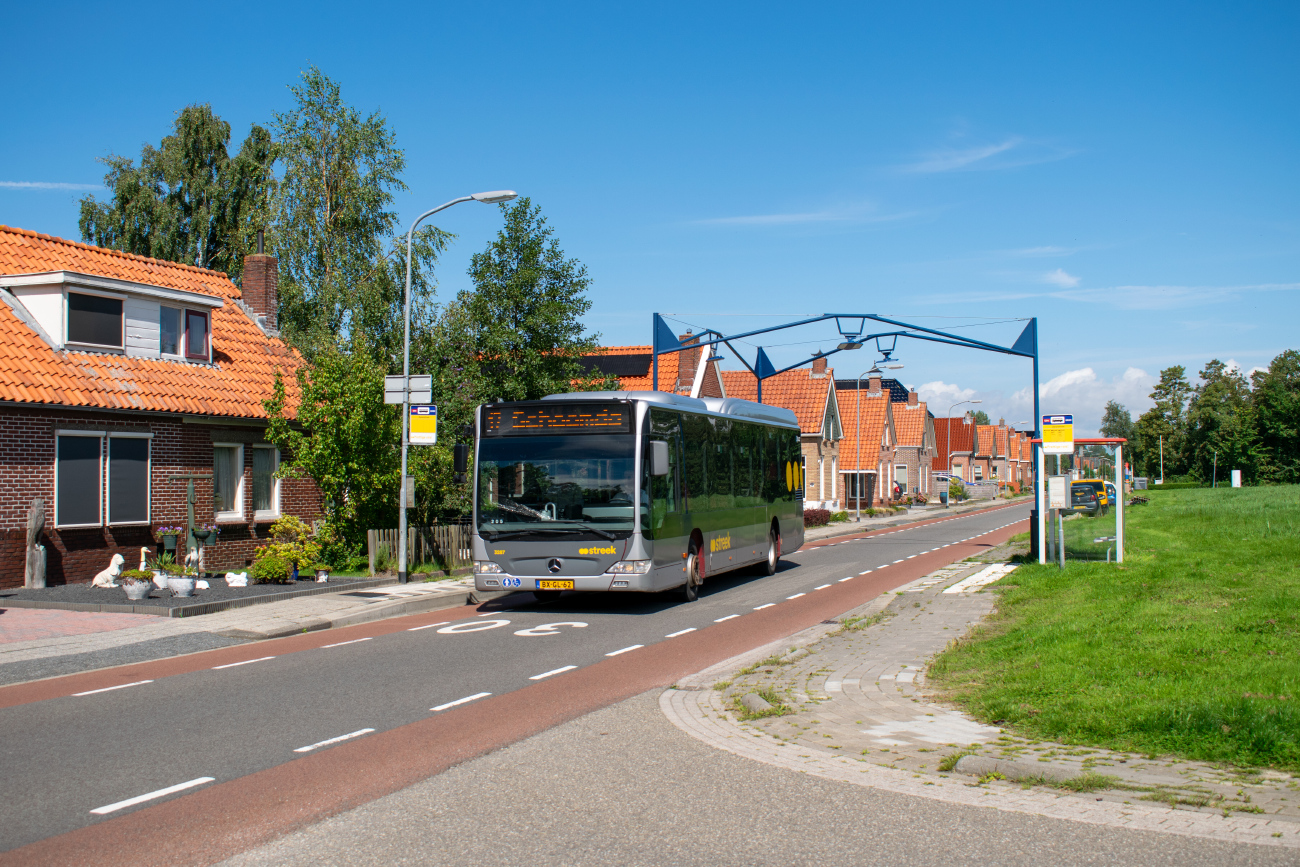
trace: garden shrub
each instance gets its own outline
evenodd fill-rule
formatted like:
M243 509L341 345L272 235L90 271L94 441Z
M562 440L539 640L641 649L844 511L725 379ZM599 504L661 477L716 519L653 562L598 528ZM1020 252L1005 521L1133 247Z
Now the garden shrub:
M249 576L251 583L258 584L284 584L289 583L292 572L292 566L287 560L274 554L265 554L254 561L250 569Z
M805 509L803 513L805 527L815 527L827 525L831 519L831 513L825 509Z
M850 519L847 511L842 510L831 514L829 520L831 522L846 522Z

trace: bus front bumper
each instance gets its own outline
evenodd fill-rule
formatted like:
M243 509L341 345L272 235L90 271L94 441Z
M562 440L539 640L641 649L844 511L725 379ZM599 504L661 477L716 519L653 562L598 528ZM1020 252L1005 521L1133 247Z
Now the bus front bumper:
M548 578L514 576L503 574L483 574L475 576L475 589L484 592L545 590L552 589L569 589L577 591L618 591L647 592L653 589L653 572L645 574L622 574L616 575L604 573L594 576L584 576Z

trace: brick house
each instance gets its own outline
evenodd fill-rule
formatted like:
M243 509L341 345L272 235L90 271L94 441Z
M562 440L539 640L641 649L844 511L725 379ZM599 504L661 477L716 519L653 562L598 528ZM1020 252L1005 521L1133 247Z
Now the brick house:
M920 402L916 391L909 391L905 402L891 401L896 441L893 460L894 478L902 484L905 494L929 496L931 492L930 479L935 448L934 422L925 402Z
M862 508L884 505L890 497L895 477L895 410L898 405L891 401L891 393L878 377L871 377L859 391L857 380L837 380L836 389L844 421L845 435L841 443L842 469L846 508L857 508L859 494ZM859 450L859 423L861 445Z
M245 566L277 517L289 513L309 520L321 514L321 495L312 480L274 478L282 455L265 438L266 414L261 402L270 396L277 371L283 375L291 408L298 399L295 374L303 362L276 333L277 268L273 256L248 256L242 292L222 273L122 253L0 225L0 468L5 482L0 503L0 588L23 585L25 530L30 503L38 497L46 509L45 545L49 585L87 581L120 552L129 566L137 563L141 546L157 550L156 527L187 523L186 484L173 475L206 474L213 478L196 481L195 524L217 524L220 535L203 553L206 569L218 571Z
M932 465L934 473L944 473L965 481L974 481L973 466L975 462L975 427L971 416L968 412L960 418L938 418L934 420L936 447Z

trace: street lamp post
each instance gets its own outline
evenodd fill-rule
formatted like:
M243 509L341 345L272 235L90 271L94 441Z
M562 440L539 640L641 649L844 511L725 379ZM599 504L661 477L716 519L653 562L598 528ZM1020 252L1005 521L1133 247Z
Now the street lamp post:
M403 386L401 449L401 477L399 497L398 558L398 583L406 583L408 579L407 536L407 484L409 433L410 321L412 265L412 242L414 229L425 219L452 206L469 201L478 201L489 204L508 202L518 197L514 191L504 190L477 193L455 199L423 213L413 222L408 230L404 306L404 335Z
M950 450L948 454L949 475L951 479L952 469L951 459L954 452L952 448L951 431L951 412L956 406L969 403L974 404L982 403L982 399L972 399L958 402L950 406L949 415L947 419L947 426L948 432L947 438Z

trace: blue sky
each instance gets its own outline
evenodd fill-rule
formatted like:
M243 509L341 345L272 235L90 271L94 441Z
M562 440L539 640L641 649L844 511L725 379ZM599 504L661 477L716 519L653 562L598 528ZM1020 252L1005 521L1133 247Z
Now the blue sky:
M822 4L416 4L386 8L336 4L113 5L30 4L7 11L6 86L0 142L0 222L76 239L77 200L103 176L96 158L160 140L183 105L209 101L241 140L250 125L290 106L288 87L311 62L341 83L348 102L385 113L408 157L408 192L397 197L402 218L471 190L510 187L532 196L551 221L566 252L587 264L594 282L589 323L611 343L648 343L651 311L729 332L827 311L873 311L1010 344L1027 316L1039 317L1044 411L1075 412L1082 429L1093 428L1111 396L1140 412L1159 369L1180 362L1193 374L1213 356L1251 369L1300 344L1300 192L1296 156L1300 151L1300 6L1280 3L1242 4ZM919 387L938 415L963 396L979 397L991 415L1014 423L1032 418L1028 362L914 343L900 347L900 380ZM465 286L467 260L493 236L499 219L489 207L464 204L439 218L459 239L444 258L439 282L445 296ZM788 363L838 341L832 330L771 337L773 360ZM877 357L865 349L833 358L840 374L857 375Z

